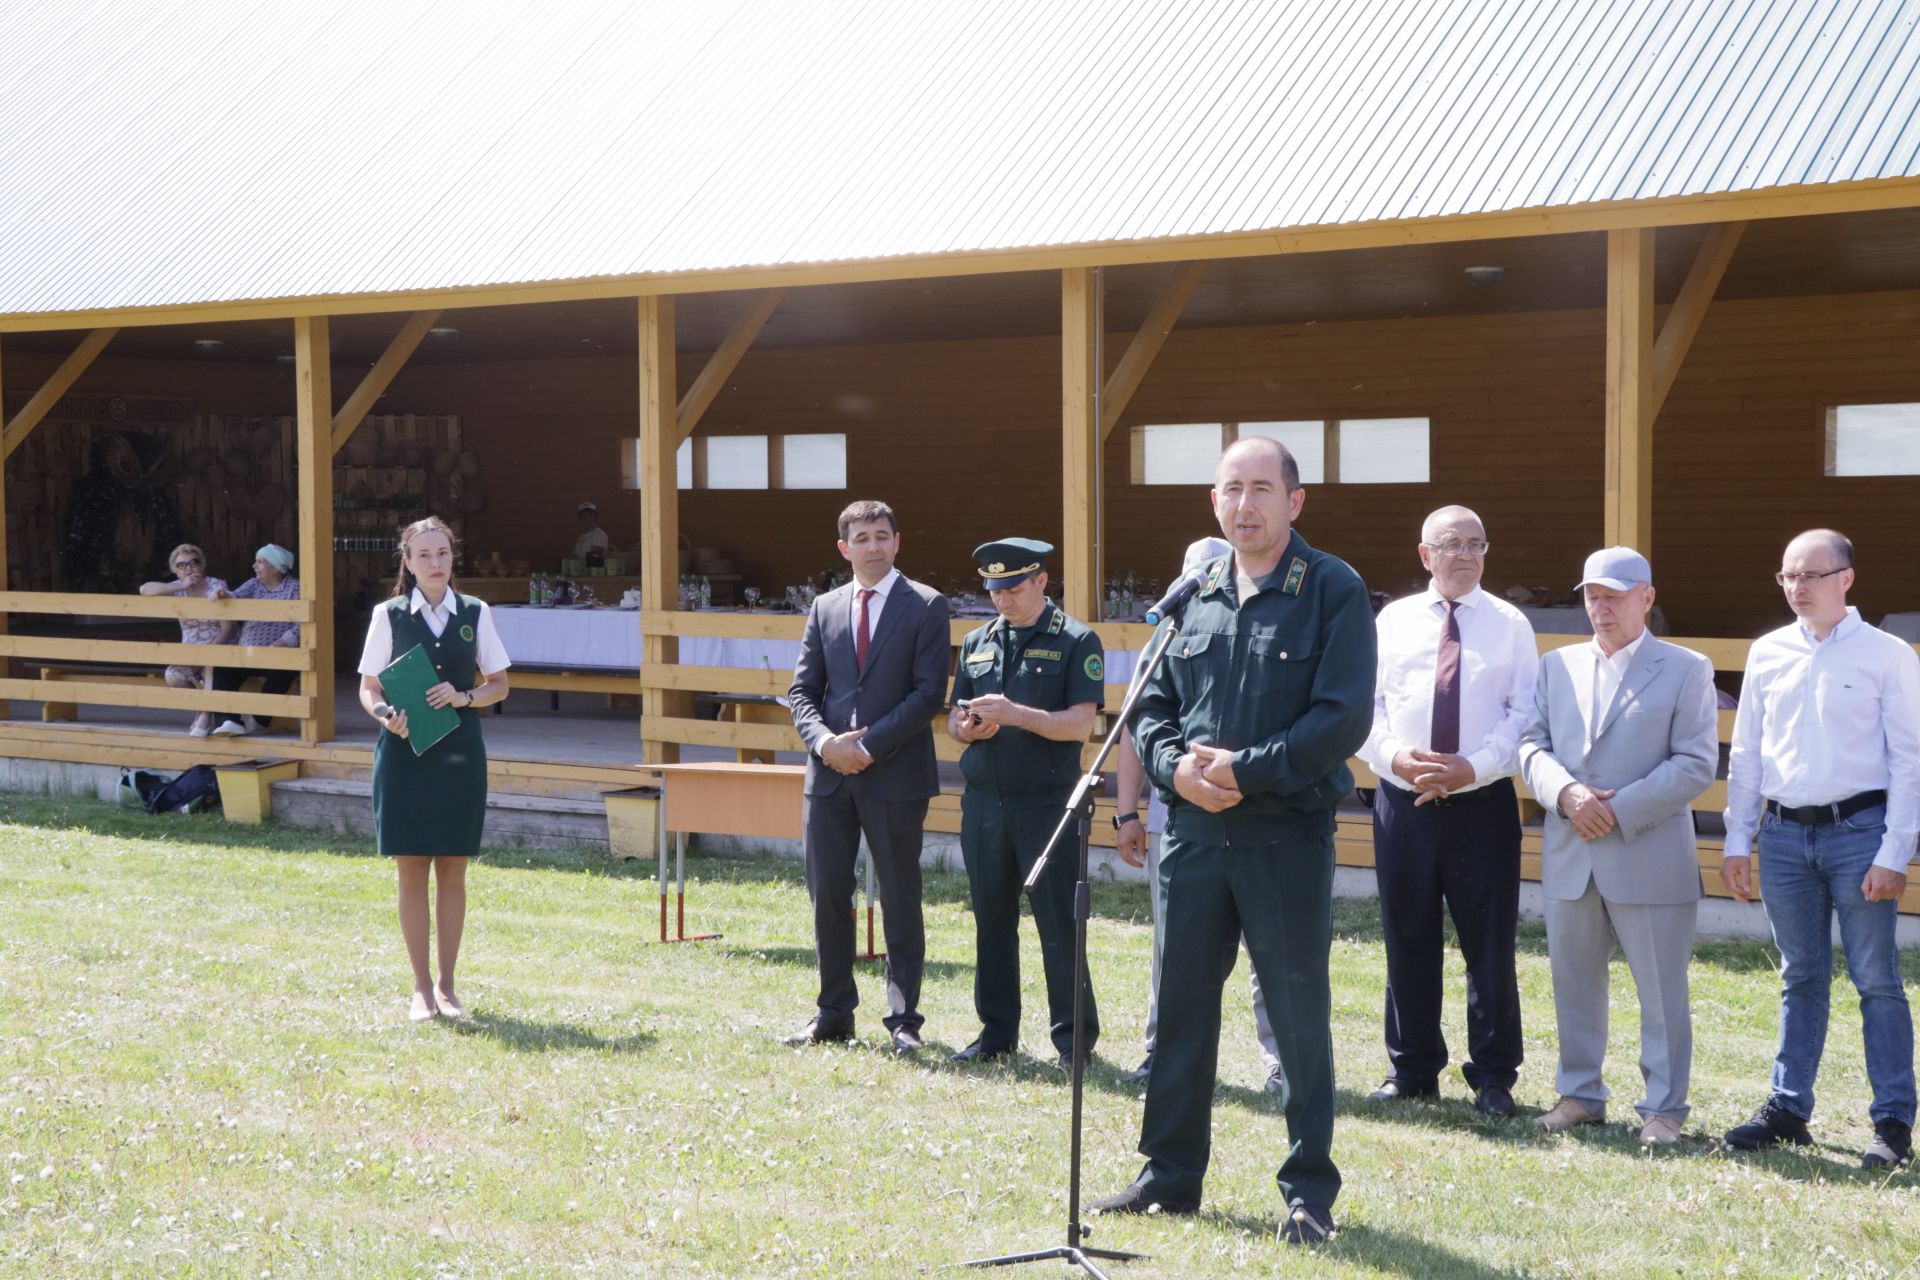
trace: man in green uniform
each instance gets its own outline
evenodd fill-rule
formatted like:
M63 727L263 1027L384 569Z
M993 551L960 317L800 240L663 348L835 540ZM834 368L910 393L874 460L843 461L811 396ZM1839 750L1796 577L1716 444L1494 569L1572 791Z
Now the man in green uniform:
M1278 1234L1289 1243L1318 1243L1334 1233L1331 1209L1341 1181L1330 1153L1335 1109L1328 980L1335 806L1354 784L1345 761L1369 736L1375 678L1375 630L1366 587L1348 564L1312 548L1291 528L1304 503L1296 462L1283 445L1258 436L1237 442L1221 458L1211 501L1232 553L1211 563L1161 667L1146 689L1131 726L1143 765L1170 805L1160 874L1165 906L1159 1040L1148 1082L1140 1150L1149 1161L1131 1186L1091 1206L1096 1212L1197 1212L1208 1160L1223 986L1242 934L1266 998L1289 1091L1285 1111L1291 1145L1277 1177L1284 1204Z
M975 1041L953 1056L956 1063L989 1060L1012 1055L1018 1041L1020 994L1017 926L1022 885L1056 826L1081 772L1080 756L1104 697L1103 647L1092 631L1047 599L1044 559L1053 546L1021 537L981 544L973 553L1000 618L971 632L963 643L947 733L968 746L960 761L964 777L962 844L976 926L975 1003L983 1027ZM1072 1069L1074 943L1073 899L1077 872L1076 851L1060 848L1031 894L1047 986L1051 1036L1062 1069ZM1085 1051L1089 1056L1099 1031L1090 980L1085 994Z

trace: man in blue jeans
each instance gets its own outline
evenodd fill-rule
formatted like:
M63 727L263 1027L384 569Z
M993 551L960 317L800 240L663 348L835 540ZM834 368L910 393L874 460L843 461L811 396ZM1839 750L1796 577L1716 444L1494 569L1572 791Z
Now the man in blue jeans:
M1861 1005L1874 1137L1862 1156L1864 1167L1894 1167L1910 1162L1915 1111L1914 1037L1895 936L1898 908L1920 825L1920 663L1910 645L1864 622L1845 599L1854 579L1852 543L1836 531L1820 529L1801 534L1788 545L1777 578L1798 621L1758 639L1750 650L1731 746L1722 880L1737 899L1750 902L1754 887L1749 849L1757 826L1759 869L1766 911L1779 949L1783 982L1780 1037L1769 1097L1752 1119L1725 1134L1727 1147L1747 1151L1778 1144L1807 1145L1815 1100L1813 1088L1826 1038L1832 973L1831 922L1836 915L1849 972Z

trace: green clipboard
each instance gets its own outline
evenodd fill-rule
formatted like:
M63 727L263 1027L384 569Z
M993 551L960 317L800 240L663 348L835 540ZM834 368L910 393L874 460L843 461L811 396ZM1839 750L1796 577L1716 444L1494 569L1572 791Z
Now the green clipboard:
M458 725L460 716L454 707L433 708L426 702L426 691L444 679L418 644L383 669L379 676L385 702L406 714L408 723L407 741L417 756L423 755Z

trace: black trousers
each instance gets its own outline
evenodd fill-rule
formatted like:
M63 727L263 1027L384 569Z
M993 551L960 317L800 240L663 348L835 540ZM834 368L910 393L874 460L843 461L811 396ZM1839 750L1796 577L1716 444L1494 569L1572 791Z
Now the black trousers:
M219 667L215 666L212 685L216 690L237 691L250 676L259 675L262 681L261 693L284 694L291 688L297 676L296 672L284 670L256 670L239 667ZM271 726L273 718L259 715L255 720L263 728ZM217 713L224 720L238 720L237 714Z
M1414 794L1384 782L1377 790L1373 814L1373 839L1386 951L1385 1041L1390 1078L1413 1090L1433 1084L1450 1059L1441 1025L1445 910L1451 916L1467 969L1468 1060L1462 1071L1470 1087L1513 1086L1524 1055L1515 955L1520 863L1520 829L1515 790L1508 778L1462 795L1416 808Z
M1274 823L1272 844L1225 847L1165 836L1160 866L1165 928L1158 1035L1145 1099L1140 1150L1149 1162L1136 1180L1165 1199L1200 1201L1209 1161L1223 984L1234 967L1242 939L1261 984L1288 1087L1285 1110L1290 1147L1275 1176L1284 1203L1331 1209L1342 1183L1331 1149L1335 1118L1335 1085L1330 1028L1330 960L1334 819L1330 811Z
M817 1004L825 1020L851 1022L859 1000L852 967L855 948L854 904L860 836L866 835L884 916L888 1012L883 1024L889 1029L919 1030L924 1020L918 1009L925 955L920 858L928 800L884 801L858 794L860 789L849 781L830 794L805 798L805 873L811 899L820 988Z
M1059 823L1066 796L1053 805L1007 804L983 788L969 787L963 797L962 846L976 931L975 1004L982 1024L981 1041L992 1048L1017 1045L1021 1010L1018 926L1024 881ZM1077 873L1077 843L1063 840L1029 897L1041 946L1049 1009L1050 1037L1056 1053L1066 1054L1072 1047L1074 940L1073 902ZM1085 1051L1090 1055L1100 1033L1090 976L1085 981Z

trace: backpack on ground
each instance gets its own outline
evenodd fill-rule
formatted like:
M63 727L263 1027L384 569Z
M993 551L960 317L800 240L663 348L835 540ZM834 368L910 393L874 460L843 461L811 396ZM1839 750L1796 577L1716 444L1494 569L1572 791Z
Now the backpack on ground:
M145 807L149 813L177 812L184 814L199 812L220 806L217 774L212 765L201 764L192 767L169 782L146 800Z

